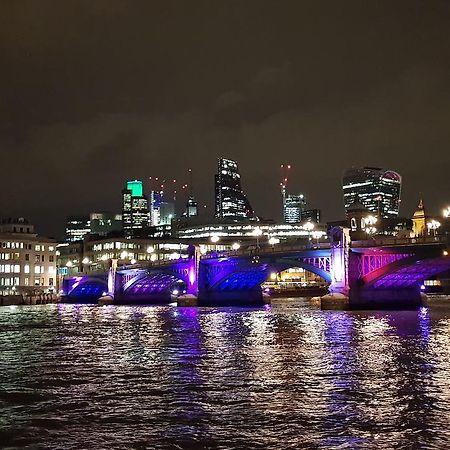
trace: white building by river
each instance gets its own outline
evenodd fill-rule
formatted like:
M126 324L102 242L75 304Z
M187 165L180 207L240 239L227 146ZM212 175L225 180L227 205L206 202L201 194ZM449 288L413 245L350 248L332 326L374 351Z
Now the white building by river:
M56 241L51 239L40 236L34 232L34 226L22 217L14 219L3 219L0 223L0 295L43 293L56 292Z

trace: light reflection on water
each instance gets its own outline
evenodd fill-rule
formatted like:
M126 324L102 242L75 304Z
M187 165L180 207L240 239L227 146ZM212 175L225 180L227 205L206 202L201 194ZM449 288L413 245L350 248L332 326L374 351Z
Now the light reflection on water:
M281 300L270 307L258 309L230 308L200 308L51 305L0 308L0 446L40 448L259 448L263 449L300 448L416 448L437 449L450 448L450 426L448 421L450 406L450 309L391 312L326 312L310 307L301 299Z

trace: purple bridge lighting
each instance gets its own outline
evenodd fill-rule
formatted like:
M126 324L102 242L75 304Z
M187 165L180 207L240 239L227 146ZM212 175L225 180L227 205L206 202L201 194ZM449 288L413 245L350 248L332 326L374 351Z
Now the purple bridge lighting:
M292 267L299 267L316 274L330 284L330 292L348 296L350 307L408 306L413 307L421 304L420 287L424 280L450 269L449 242L445 239L433 236L422 238L385 238L381 240L351 241L348 229L332 229L330 243L312 246L286 245L260 249L257 254L245 250L201 256L197 248L189 258L149 264L145 266L132 266L111 268L109 273L92 276L85 275L64 280L63 289L64 295L73 301L99 297L108 292L118 303L153 302L170 302L172 292L187 293L196 296L200 305L211 305L230 304L251 305L263 303L261 285L274 272L280 272Z

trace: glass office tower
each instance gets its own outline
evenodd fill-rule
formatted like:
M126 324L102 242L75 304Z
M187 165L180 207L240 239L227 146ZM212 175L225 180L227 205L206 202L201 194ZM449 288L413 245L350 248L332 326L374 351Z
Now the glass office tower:
M255 220L256 218L253 210L246 196L243 192L241 185L240 177L237 162L229 159L220 158L218 162L218 172L215 176L215 214L216 218L236 221Z
M302 219L302 213L306 207L306 200L304 194L285 194L283 197L283 217L285 223L299 223Z
M136 180L128 181L125 189L122 191L123 201L123 213L122 211L123 228L125 236L129 237L133 236L149 226L149 214L148 201L143 192L142 181Z
M346 211L352 203L358 200L368 209L380 218L397 217L399 212L400 197L401 191L401 176L396 172L379 168L367 167L361 168L352 168L347 170L343 177L343 187L344 203Z

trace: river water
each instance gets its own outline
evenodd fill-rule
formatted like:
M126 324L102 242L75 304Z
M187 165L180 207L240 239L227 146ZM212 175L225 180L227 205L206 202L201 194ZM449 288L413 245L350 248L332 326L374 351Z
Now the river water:
M368 449L450 449L450 308L422 309L417 311L363 312L320 311L301 299L283 299L261 309L225 308L199 308L54 305L11 307L0 307L0 448L100 449L147 448L154 449L339 449L343 448Z

